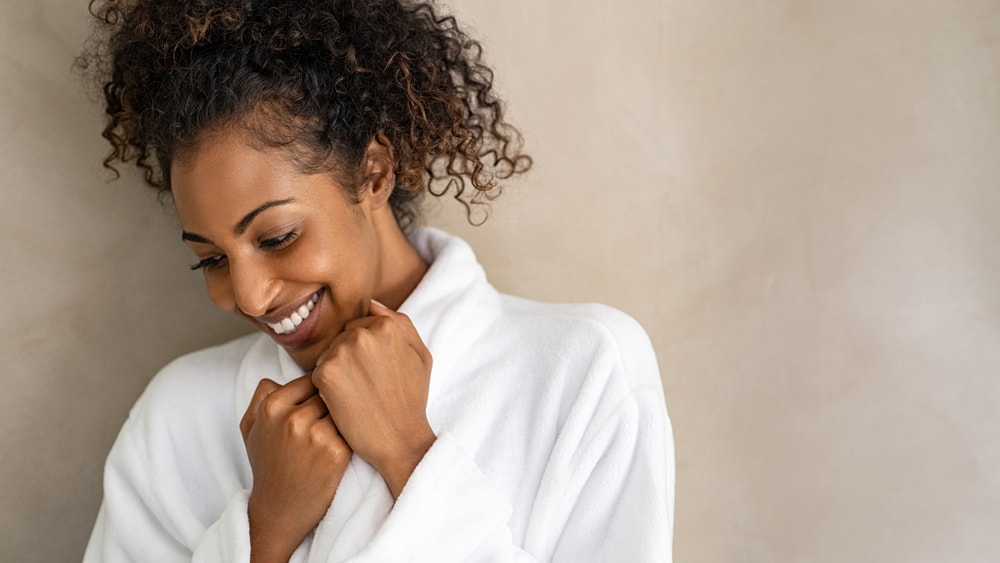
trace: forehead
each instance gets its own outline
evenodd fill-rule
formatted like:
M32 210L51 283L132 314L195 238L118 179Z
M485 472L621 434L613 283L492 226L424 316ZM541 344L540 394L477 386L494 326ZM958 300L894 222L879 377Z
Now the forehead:
M257 148L244 136L235 131L208 136L174 160L171 166L171 192L182 228L206 230L234 224L248 212L267 202L293 198L308 204L321 194L326 199L341 196L342 192L329 174L304 174L291 163L281 149Z
M171 166L171 190L178 204L187 207L187 203L196 203L203 199L224 199L250 197L255 192L279 187L294 176L294 171L276 151L260 150L253 147L244 136L234 132L209 135L176 157Z

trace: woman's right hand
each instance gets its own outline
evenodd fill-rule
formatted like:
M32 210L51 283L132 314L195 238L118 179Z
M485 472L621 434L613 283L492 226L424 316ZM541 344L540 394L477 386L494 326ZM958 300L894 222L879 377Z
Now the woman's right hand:
M269 379L261 380L241 421L240 426L253 474L253 484L248 507L252 562L286 561L310 531L316 527L328 508L352 456L352 451L340 435L308 374L282 386Z

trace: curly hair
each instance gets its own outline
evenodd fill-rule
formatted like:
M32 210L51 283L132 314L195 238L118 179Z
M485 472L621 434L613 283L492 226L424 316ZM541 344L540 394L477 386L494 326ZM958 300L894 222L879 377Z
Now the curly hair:
M335 172L357 201L361 161L370 142L376 138L391 148L395 163L395 187L389 200L396 220L405 231L417 220L419 197L426 190L438 197L449 193L464 205L472 223L472 205L485 203L500 194L498 181L529 170L532 159L523 153L520 133L505 120L505 108L493 85L493 72L482 60L482 46L460 29L453 16L442 16L432 3L398 0L90 0L90 12L97 18L97 32L77 65L102 85L107 122L102 134L112 148L103 165L118 174L115 164L135 161L148 185L169 194L171 163L207 135L233 125L244 128L261 146L283 149L304 173Z

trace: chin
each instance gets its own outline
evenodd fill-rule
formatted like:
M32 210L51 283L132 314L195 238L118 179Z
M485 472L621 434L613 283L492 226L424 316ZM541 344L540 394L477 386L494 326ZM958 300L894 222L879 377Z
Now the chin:
M307 372L311 372L316 366L320 356L320 351L321 347L316 344L307 348L291 348L285 347L285 349L298 366ZM312 348L316 348L314 351Z

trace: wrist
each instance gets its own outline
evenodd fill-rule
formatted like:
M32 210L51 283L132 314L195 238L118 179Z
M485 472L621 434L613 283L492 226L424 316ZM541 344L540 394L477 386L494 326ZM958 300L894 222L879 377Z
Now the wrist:
M394 500L398 498L413 472L437 438L431 429L427 427L427 431L418 438L413 440L401 447L396 449L393 456L375 467L386 483Z
M268 517L267 511L262 511L252 498L248 504L248 516L250 540L250 559L251 563L287 562L306 534L303 534L297 540L295 532L288 532L282 524Z

